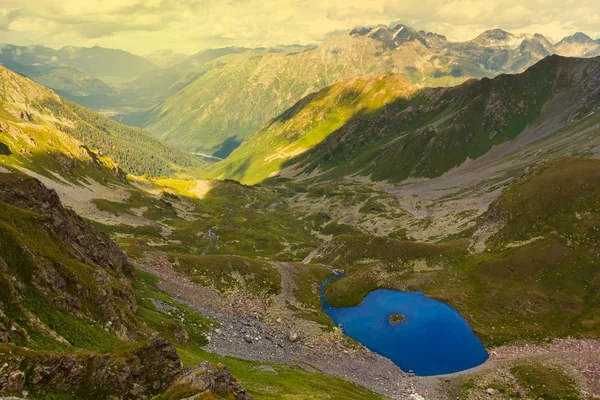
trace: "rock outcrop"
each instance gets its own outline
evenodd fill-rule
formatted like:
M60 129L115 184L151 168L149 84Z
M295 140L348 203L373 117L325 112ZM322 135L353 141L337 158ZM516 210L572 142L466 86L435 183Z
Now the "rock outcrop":
M189 400L204 399L207 393L227 399L232 398L238 400L252 400L252 398L241 385L232 375L229 369L225 366L221 364L212 364L209 362L203 362L198 364L195 368L187 368L168 391L158 398L164 400L171 400L175 398L177 393L186 393L185 398Z
M48 228L63 240L72 246L73 252L72 256L83 263L93 263L103 267L124 272L133 272L133 268L128 261L126 256L106 234L94 230L90 224L74 212L63 206L57 193L52 189L48 189L37 179L23 175L7 180L0 180L0 201L26 210L49 216Z
M46 340L57 343L60 347L82 346L77 343L86 343L78 329L69 327L74 322L93 328L87 334L98 337L98 332L106 331L126 340L139 340L149 337L149 332L142 322L135 317L137 307L131 283L124 273L133 273L134 269L125 255L106 234L96 231L90 223L62 205L56 191L47 188L38 180L17 172L2 172L0 176L0 282L2 289L0 296L0 343L13 343L33 348L45 342L43 348L48 348Z
M19 395L24 391L30 392L33 398L42 398L49 388L54 391L74 393L74 397L95 399L114 398L149 399L151 396L165 391L182 372L181 361L174 347L164 339L154 338L139 349L121 354L99 354L83 352L75 353L62 353L28 350L6 345L0 348L0 357L2 361L0 368L0 394L10 394Z

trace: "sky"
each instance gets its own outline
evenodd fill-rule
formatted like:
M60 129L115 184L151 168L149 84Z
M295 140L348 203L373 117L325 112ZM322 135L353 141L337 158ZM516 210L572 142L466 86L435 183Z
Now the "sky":
M600 0L374 0L1 0L0 5L0 42L21 45L43 45L57 49L66 45L120 48L142 56L158 49L171 49L188 55L204 49L231 46L255 47L285 44L312 44L320 42L333 32L350 30L355 27L400 22L413 27L446 35L449 40L470 40L486 29L499 28L515 33L541 33L556 41L577 31L585 32L595 39L600 37Z

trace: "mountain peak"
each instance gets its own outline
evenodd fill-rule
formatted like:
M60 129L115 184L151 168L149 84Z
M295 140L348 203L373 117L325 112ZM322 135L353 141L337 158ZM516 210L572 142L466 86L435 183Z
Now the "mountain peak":
M504 40L509 38L513 36L511 33L502 29L497 28L495 29L490 29L485 31L481 33L478 37L486 37L491 38L502 39Z
M556 49L559 54L571 57L582 57L598 55L600 54L600 48L599 43L590 38L589 36L582 32L577 32L572 35L565 37L559 42L555 44Z
M559 43L579 43L584 44L592 42L595 42L588 35L582 32L577 32L572 35L566 37L562 39Z
M482 46L489 47L497 46L499 44L503 44L510 41L514 39L514 35L508 32L501 29L491 29L485 31L472 40L472 42Z
M366 36L379 41L383 43L386 50L394 49L404 43L416 41L421 42L425 47L430 47L435 44L446 40L445 36L430 32L420 31L403 24L397 24L393 26L378 25L374 27L361 27L353 29L350 33L351 36Z

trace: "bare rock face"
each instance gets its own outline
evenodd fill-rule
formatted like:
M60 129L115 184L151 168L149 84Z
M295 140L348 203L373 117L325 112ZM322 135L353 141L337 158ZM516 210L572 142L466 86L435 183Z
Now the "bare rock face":
M37 393L43 393L44 389L50 387L57 391L85 394L88 398L147 399L154 395L165 391L182 372L181 361L174 347L162 338L153 338L145 345L136 351L120 355L85 353L59 353L25 350L0 352L3 363L0 367L0 394L20 393L24 390L31 392L34 399Z
M49 227L55 234L72 246L73 252L72 256L83 263L93 263L103 267L124 272L133 272L133 267L128 261L126 256L105 233L95 231L89 223L74 212L63 206L58 195L54 190L46 188L39 180L19 174L18 178L9 182L0 181L0 201L27 210L46 215L50 218Z

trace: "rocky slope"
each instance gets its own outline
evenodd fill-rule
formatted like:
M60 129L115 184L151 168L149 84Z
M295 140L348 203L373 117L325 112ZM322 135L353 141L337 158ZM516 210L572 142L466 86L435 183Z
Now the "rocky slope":
M561 55L573 57L591 57L600 55L600 44L597 40L595 41L584 33L578 32L570 36L565 37L559 42L555 46L557 53Z
M585 121L595 120L600 104L599 90L600 59L572 59L550 56L518 75L504 75L492 79L472 80L453 88L418 89L396 77L374 75L340 84L308 97L252 135L230 157L213 168L214 176L238 179L247 183L256 183L281 170L285 176L316 174L323 178L357 175L367 176L374 181L400 182L410 177L437 177L468 160L480 158L495 146L514 140L524 133L537 140L557 132L569 132L570 127L586 125ZM369 92L369 88L378 86L389 87L389 92ZM393 82L400 82L401 91L393 92ZM523 142L511 151L531 144ZM368 103L379 102L377 106L369 108Z
M63 207L56 193L47 189L37 180L20 173L6 171L1 173L0 198L2 209L2 282L4 287L2 300L3 342L14 343L30 347L47 347L72 348L88 341L97 346L101 347L111 342L112 335L125 339L138 337L144 333L141 324L135 320L136 305L132 290L124 274L133 272L133 268L122 251L104 234L96 233L89 223L71 211Z
M2 291L0 306L0 394L21 394L24 390L37 398L49 398L60 394L66 398L117 398L148 399L150 395L162 393L171 388L165 399L175 399L169 393L180 393L183 387L188 397L194 394L205 396L208 392L226 398L231 394L237 399L251 399L239 383L234 382L228 370L221 365L214 370L208 363L194 369L184 368L176 349L168 341L153 336L153 331L140 316L130 280L134 271L126 256L107 235L94 230L90 223L62 205L55 191L47 189L38 180L20 173L1 170L0 175L0 284Z

